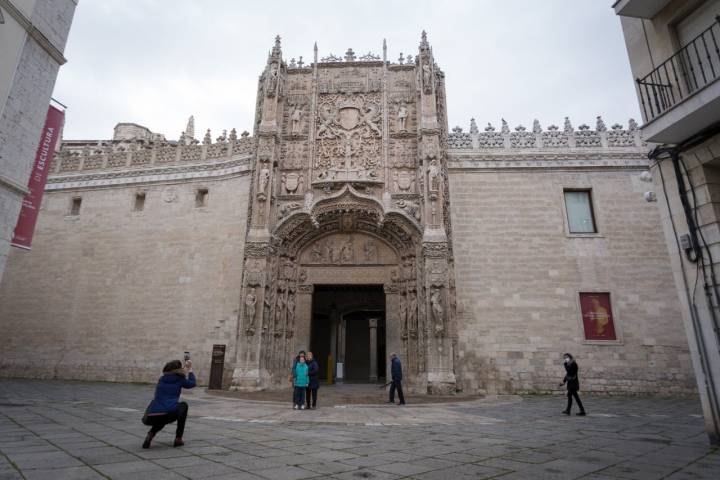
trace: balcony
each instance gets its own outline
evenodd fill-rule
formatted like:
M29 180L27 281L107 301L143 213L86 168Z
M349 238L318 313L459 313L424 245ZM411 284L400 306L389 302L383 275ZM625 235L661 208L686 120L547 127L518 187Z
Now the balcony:
M717 16L711 26L705 30L643 78L637 78L638 94L646 123L642 128L646 141L657 143L678 143L707 127L720 121L720 45L720 16Z

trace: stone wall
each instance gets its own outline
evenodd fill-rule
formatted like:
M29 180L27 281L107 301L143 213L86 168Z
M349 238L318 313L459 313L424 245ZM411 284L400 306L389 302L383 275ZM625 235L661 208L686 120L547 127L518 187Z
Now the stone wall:
M192 351L201 383L207 383L212 343L227 344L227 373L232 373L241 283L249 182L249 176L242 171L220 179L207 178L116 186L66 189L67 184L50 185L43 202L32 251L13 250L0 291L0 317L3 333L0 375L51 378L97 379L115 381L155 381L165 361L181 357L184 350ZM196 207L197 189L208 189L207 206ZM68 215L73 197L82 197L79 215ZM145 192L144 210L135 212L135 194Z
M622 393L637 392L686 393L696 391L680 310L657 205L643 200L643 192L652 186L640 180L641 162L634 167L550 168L529 154L523 168L474 168L462 167L457 156L451 164L450 178L458 306L458 346L459 382L465 390L492 393L555 391L564 373L562 366L562 352L573 352L581 368L581 388L586 391ZM585 341L578 298L581 291L610 292L619 343L597 344ZM567 233L563 193L565 188L591 188L598 230L596 235L572 235Z

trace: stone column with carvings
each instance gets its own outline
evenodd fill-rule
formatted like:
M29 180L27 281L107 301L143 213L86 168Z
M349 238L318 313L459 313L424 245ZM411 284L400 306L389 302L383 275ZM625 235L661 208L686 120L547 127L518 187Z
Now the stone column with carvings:
M377 354L378 340L377 338L378 318L368 318L369 332L369 349L370 347L369 356L370 362L369 382L376 382L378 378L377 371L378 363Z

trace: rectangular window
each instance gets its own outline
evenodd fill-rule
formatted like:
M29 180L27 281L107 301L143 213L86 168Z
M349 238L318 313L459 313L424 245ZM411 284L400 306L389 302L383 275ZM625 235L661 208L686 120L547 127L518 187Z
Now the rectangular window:
M590 293L580 293L580 302L585 339L594 341L599 340L608 340L613 341L617 340L610 298L610 293L601 293L594 292Z
M597 233L592 205L591 190L565 190L564 193L566 210L568 221L568 229L569 233Z
M82 197L73 197L71 201L70 215L75 215L73 216L79 215L82 201Z
M208 196L209 194L208 189L204 188L200 189L198 189L196 193L196 207L205 207L207 206Z
M134 207L134 211L143 211L146 197L146 193L142 192L138 193L136 193L135 198Z

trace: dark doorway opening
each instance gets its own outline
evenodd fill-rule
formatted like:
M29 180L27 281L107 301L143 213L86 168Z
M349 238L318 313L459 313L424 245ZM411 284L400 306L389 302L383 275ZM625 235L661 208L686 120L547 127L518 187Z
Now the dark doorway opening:
M327 380L329 361L335 376L338 372L335 366L340 362L343 366L343 380L347 382L357 382L362 383L384 381L386 365L385 295L382 285L314 285L310 348L321 366L321 379Z

